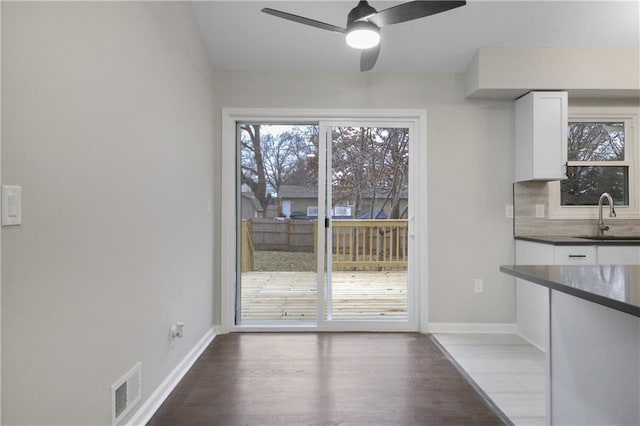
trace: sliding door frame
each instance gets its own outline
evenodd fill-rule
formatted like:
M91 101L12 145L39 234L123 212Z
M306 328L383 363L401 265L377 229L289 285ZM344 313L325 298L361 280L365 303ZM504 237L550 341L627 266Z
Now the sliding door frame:
M412 271L408 278L408 286L414 288L412 297L408 297L408 310L414 313L412 322L407 322L406 331L416 331L427 332L428 326L427 189L427 114L425 110L405 109L381 110L281 109L262 109L224 108L222 113L221 158L221 184L220 241L221 246L220 295L219 307L221 316L220 332L225 333L239 331L363 331L362 323L322 321L322 317L318 315L316 327L308 324L248 325L236 324L237 241L236 231L237 213L236 193L237 189L235 179L223 178L236 176L237 137L236 132L238 122L251 122L283 124L318 122L342 123L353 122L397 124L411 127L409 199L414 203L409 218L409 236L413 240ZM397 331L398 327L392 323L378 323L371 321L371 331ZM326 308L323 303L319 303L319 311Z

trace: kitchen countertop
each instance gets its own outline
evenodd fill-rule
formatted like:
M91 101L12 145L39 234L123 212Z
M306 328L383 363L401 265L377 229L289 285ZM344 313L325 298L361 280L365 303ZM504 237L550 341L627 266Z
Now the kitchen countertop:
M500 271L513 276L586 300L635 316L640 318L640 265L603 265L599 266L553 265L501 265Z
M610 239L599 240L589 239L585 237L555 236L516 236L515 239L518 240L536 242L554 245L599 245L622 246L640 246L640 239ZM622 237L615 237L618 238L624 238Z

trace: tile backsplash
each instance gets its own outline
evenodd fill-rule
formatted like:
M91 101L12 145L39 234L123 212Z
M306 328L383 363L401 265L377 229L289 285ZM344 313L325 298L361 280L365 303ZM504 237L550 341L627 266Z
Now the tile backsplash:
M514 236L590 236L596 234L596 219L581 219L577 220L559 219L548 219L549 206L548 199L548 186L546 182L520 182L513 185L514 196ZM607 223L611 228L608 234L623 236L640 234L640 218L636 219L608 219ZM536 217L536 205L545 205L545 218Z

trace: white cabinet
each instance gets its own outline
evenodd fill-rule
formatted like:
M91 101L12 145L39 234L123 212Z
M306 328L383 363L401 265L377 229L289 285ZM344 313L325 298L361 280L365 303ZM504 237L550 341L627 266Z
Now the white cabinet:
M546 345L549 305L548 288L520 279L516 279L516 313L517 331L525 339L543 351ZM516 265L549 265L554 264L554 246L552 245L519 240L516 240Z
M520 240L516 240L516 263L520 265L640 265L640 245L621 246L619 245L556 245Z
M597 254L598 265L636 265L640 264L640 246L598 246Z
M623 265L640 264L640 246L587 245L571 246L546 244L520 240L516 240L516 264L523 265ZM517 328L520 335L541 349L545 348L545 342L547 337L549 305L548 288L520 279L516 279L516 306Z
M542 350L544 350L545 344L547 338L549 305L548 288L520 279L516 279L516 316L518 333L524 338ZM596 246L564 246L539 243L520 240L516 240L516 264L523 265L595 265L597 258Z
M557 180L566 179L567 146L568 106L568 99L567 92L531 92L515 101L515 182L537 180Z
M597 251L596 246L552 246L554 254L554 265L597 265Z

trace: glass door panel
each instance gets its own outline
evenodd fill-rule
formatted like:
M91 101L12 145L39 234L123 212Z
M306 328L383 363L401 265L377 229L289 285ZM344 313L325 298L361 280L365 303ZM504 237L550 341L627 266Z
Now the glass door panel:
M330 145L327 149L328 167L327 199L332 201L327 204L327 215L331 218L327 236L327 320L369 321L374 320L409 320L407 279L409 240L408 236L409 184L409 128L395 127L333 127Z
M254 123L240 123L237 128L238 140L237 207L238 216L237 235L238 281L236 285L236 324L286 324L308 322L315 324L317 317L318 164L318 125L282 125Z

